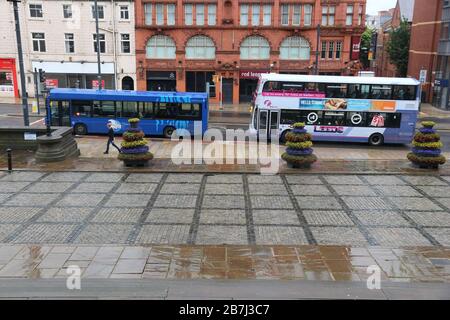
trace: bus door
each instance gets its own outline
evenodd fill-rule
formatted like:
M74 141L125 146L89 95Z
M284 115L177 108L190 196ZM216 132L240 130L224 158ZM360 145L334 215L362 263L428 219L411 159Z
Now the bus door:
M259 109L258 122L258 134L259 138L267 139L267 141L271 141L271 135L275 135L278 136L280 116L280 110L269 110Z
M70 119L70 111L69 102L67 101L52 101L50 102L51 106L51 125L56 126L71 126Z

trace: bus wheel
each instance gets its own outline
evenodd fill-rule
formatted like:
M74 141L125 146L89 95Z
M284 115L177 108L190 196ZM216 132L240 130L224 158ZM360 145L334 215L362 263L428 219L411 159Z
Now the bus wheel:
M286 130L283 132L282 133L279 140L281 144L284 144L286 141L286 135L289 131L290 133L290 130Z
M87 133L87 127L83 124L76 124L74 127L74 133L77 135L86 135Z
M384 140L384 139L383 135L379 133L375 133L370 136L368 141L371 146L379 146L383 144Z
M173 127L166 127L163 132L163 136L166 138L171 138L172 135L175 130L175 128Z

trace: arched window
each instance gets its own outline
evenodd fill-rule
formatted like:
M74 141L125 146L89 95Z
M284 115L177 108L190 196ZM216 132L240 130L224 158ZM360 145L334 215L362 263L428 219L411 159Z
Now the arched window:
M240 58L246 60L250 60L254 59L261 60L268 60L270 57L270 46L268 42L264 37L260 36L250 36L245 39L241 44L240 49Z
M309 60L310 56L310 47L308 42L305 38L296 36L286 38L281 44L280 49L280 59L287 60Z
M146 54L147 58L152 59L175 59L176 57L175 53L176 49L175 43L170 37L162 35L155 35L149 39L146 49Z
M186 59L215 59L215 46L213 42L209 37L200 35L199 36L195 36L191 38L187 41L186 48Z

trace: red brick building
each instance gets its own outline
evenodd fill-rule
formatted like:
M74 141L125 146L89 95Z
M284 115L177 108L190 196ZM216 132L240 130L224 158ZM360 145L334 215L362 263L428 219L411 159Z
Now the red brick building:
M441 34L441 23L443 0L415 0L414 10L411 28L411 35L408 66L408 76L420 79L420 70L424 70L423 75L426 71L426 77L422 85L422 89L425 101L432 102L433 88L432 84L435 79L440 78L439 75L436 77L436 70L439 70L438 61L438 46ZM443 57L449 53L443 52ZM442 105L445 108L448 104ZM445 64L447 62L445 58Z
M222 1L212 0L140 0L135 3L136 20L137 90L148 90L206 91L206 82L213 83L217 76L222 78L222 91L224 103L235 103L249 101L256 85L259 72L299 73L306 74L313 71L316 49L317 25L321 24L321 34L319 46L319 74L349 74L352 60L358 60L360 36L364 29L365 21L365 0L302 0L298 1L286 0L254 0L238 1L226 0ZM210 88L212 101L218 102L220 94L220 83Z

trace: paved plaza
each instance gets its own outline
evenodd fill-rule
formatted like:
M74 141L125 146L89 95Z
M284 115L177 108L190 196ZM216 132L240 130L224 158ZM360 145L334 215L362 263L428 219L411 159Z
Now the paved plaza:
M43 172L22 171L9 174L2 172L0 178L0 244L71 244L88 245L109 244L132 245L222 245L342 245L356 247L450 246L450 176L378 175L281 175L267 176L252 174L107 173L71 172Z

